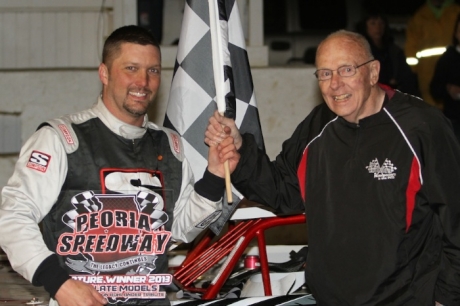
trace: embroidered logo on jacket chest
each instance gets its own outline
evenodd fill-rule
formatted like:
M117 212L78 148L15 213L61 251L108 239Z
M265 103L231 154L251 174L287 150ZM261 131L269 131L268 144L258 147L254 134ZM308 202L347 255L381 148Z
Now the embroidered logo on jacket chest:
M370 165L365 167L368 169L369 173L373 173L375 178L379 180L382 180L395 179L396 175L395 171L398 169L393 164L388 158L382 163L381 167L377 158L375 158L368 164Z

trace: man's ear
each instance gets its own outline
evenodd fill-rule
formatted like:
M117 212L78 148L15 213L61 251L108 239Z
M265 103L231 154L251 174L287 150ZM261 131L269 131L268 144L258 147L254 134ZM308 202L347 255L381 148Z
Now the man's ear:
M99 77L101 81L104 85L107 85L108 83L108 67L103 63L102 62L99 66L98 73L99 73Z
M378 82L380 69L380 62L377 60L375 60L370 63L370 79L371 85L375 85Z

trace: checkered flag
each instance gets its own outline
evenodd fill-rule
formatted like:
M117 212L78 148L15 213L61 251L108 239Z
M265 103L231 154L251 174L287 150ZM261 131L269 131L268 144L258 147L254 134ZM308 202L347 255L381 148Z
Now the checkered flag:
M148 192L144 191L139 191L136 195L136 202L139 204L141 213L146 214L150 216L151 228L152 230L156 230L165 224L166 224L169 219L167 214L163 211L164 205L163 199L157 194L152 191Z
M265 150L253 87L252 77L236 0L186 0L181 32L167 110L164 125L178 132L183 138L185 154L191 163L196 181L201 178L207 165L208 148L204 142L204 135L209 119L217 108L218 96L219 91L224 91L225 101L224 110L227 117L233 117L242 134L248 132L254 134L260 149ZM233 199L232 206L225 203L221 217L210 226L214 233L219 234L221 230L243 197L236 189L232 187ZM218 30L219 38L218 45L223 56L221 70L223 84L215 83L214 71L220 68L213 63L212 41L216 42L215 34ZM218 25L217 30L211 30L213 18L218 18ZM219 16L210 16L210 8L215 6Z
M71 198L71 204L76 208L69 211L63 215L62 220L66 225L75 230L76 223L76 219L79 215L83 214L87 214L92 212L96 212L102 210L103 206L102 204L96 196L93 191L86 191L78 194Z

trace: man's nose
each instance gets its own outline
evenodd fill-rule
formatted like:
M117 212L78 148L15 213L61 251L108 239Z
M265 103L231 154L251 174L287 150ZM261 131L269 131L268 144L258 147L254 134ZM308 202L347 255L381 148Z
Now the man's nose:
M341 76L339 75L337 71L332 71L332 75L330 81L330 87L334 89L334 88L338 88L342 80Z
M147 72L145 71L139 71L136 76L135 84L140 87L144 87L147 86L149 80L149 76Z

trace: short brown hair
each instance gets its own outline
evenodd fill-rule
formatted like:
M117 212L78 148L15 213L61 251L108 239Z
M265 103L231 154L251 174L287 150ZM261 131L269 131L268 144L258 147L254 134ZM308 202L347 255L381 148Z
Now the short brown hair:
M129 25L127 26L123 26L113 31L110 35L106 40L104 44L102 55L102 62L108 66L110 65L110 61L116 56L120 49L121 44L126 43L131 43L143 45L152 45L161 50L158 42L154 36L150 31L139 26L133 25Z

